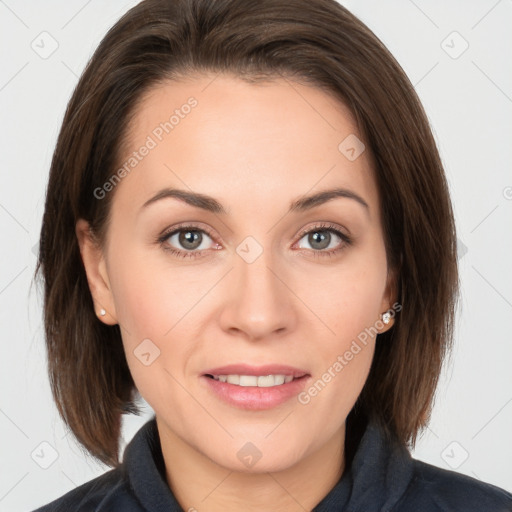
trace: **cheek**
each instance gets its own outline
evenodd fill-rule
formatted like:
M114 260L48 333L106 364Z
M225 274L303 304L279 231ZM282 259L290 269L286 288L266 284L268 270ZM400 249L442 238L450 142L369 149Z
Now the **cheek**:
M318 323L318 334L323 333L322 338L328 342L329 350L342 349L345 344L362 333L374 326L379 319L381 305L385 291L387 270L384 249L376 246L373 251L347 253L347 258L336 266L312 268L298 274L295 289L297 294L307 307L306 316L309 322Z
M385 292L387 268L384 247L376 244L372 251L354 253L348 256L337 268L332 267L327 271L321 268L305 274L298 292L315 316L308 312L310 331L317 333L313 338L319 341L312 347L311 360L322 361L315 369L316 380L312 388L305 390L304 404L310 400L326 412L330 409L348 413L365 383L372 361L379 322L382 299Z
M377 320L383 286L382 281L377 274L363 272L359 273L353 272L347 273L341 271L320 293L310 293L308 299L312 309L317 311L322 323L311 317L319 325L313 329L318 334L315 338L317 342L311 349L310 361L315 361L314 378L310 384L299 397L299 403L304 406L304 413L308 420L304 423L310 426L312 432L320 427L325 435L332 435L345 420L360 394L368 376L374 354L376 333L375 324Z
M200 329L201 317L205 316L204 305L207 301L201 300L211 286L209 283L218 280L214 270L206 271L196 266L171 267L161 255L135 250L126 250L124 255L112 253L112 263L109 275L114 296L117 318L121 326L123 343L129 367L138 389L146 399L153 395L160 382L165 382L169 385L169 375L165 370L177 375L183 373L185 365L195 347L190 341L198 338L195 331ZM152 391L145 394L147 389Z
M140 338L152 338L163 330L162 319L162 302L161 290L156 286L155 278L150 266L133 265L127 257L115 270L114 277L111 281L118 320L123 329L135 343Z
M207 289L207 273L195 266L171 267L166 261L165 255L157 254L158 250L146 251L136 249L128 251L126 256L118 257L114 254L112 259L120 262L112 266L111 281L118 319L135 342L140 338L151 338L160 339L182 319L198 302Z
M181 380L174 367L187 360L187 351L191 350L179 329L186 323L179 320L186 315L185 305L187 301L184 296L188 293L179 278L170 279L151 263L150 258L145 258L144 263L133 254L115 267L111 281L118 320L121 327L123 345L131 375L139 392L154 409L158 410L159 404L167 403L169 393L176 395L180 391L172 377L174 375Z

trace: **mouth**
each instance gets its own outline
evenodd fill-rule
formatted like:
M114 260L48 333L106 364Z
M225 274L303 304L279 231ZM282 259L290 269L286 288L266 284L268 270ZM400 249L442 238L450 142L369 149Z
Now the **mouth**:
M312 376L304 370L289 366L275 364L256 367L243 364L237 364L209 369L201 375L205 388L211 393L225 403L240 409L261 410L271 409L287 402L302 391Z

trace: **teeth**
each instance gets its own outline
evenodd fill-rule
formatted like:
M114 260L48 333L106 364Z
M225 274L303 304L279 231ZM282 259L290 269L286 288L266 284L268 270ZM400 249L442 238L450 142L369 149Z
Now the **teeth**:
M293 380L293 376L277 375L258 376L240 375L219 375L212 377L216 380L244 387L271 387L280 385L291 382Z
M227 378L227 383L239 385L240 380L240 376L238 375L228 375Z

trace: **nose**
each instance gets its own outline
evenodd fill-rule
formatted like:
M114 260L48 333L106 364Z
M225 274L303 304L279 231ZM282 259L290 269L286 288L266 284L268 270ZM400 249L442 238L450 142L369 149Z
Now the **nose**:
M220 324L223 330L232 334L244 335L248 340L260 340L277 335L281 335L294 329L297 321L294 299L294 295L288 285L289 273L282 269L272 257L270 250L266 250L254 261L249 263L235 253L234 258L234 268L230 273L228 288L220 316Z

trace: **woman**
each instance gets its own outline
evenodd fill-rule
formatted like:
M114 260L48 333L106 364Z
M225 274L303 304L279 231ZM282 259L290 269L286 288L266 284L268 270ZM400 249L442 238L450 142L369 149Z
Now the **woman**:
M152 511L193 510L437 511L512 510L512 496L496 487L413 460L408 451L427 422L444 355L450 346L458 284L454 219L443 169L424 111L406 75L373 33L334 0L283 0L252 3L230 0L151 0L132 8L106 35L81 78L68 107L52 162L43 222L38 270L44 279L45 325L52 390L62 417L84 448L113 469L38 510ZM139 393L152 406L156 416L142 427L120 458L118 446L122 413L136 413Z

